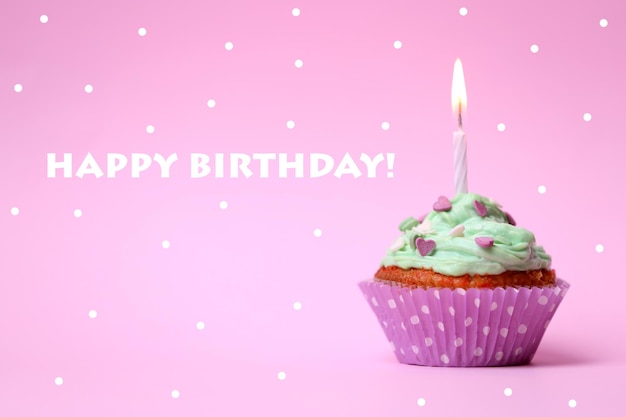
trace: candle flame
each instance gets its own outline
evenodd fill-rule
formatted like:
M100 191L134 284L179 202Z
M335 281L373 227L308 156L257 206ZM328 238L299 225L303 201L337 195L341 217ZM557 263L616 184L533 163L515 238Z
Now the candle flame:
M452 91L451 96L453 113L459 117L459 126L461 126L461 115L463 111L467 109L467 96L464 77L462 64L460 59L457 58L454 65L452 84Z

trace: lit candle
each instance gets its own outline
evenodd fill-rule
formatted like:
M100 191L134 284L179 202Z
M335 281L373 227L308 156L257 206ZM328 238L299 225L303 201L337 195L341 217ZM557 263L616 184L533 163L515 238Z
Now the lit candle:
M462 127L462 111L467 108L467 97L461 60L457 58L454 65L452 85L452 92L451 96L453 113L458 116L458 130L453 133L454 159L454 168L455 194L463 193L467 193L468 189L467 184L467 166L466 149L467 151L466 137Z

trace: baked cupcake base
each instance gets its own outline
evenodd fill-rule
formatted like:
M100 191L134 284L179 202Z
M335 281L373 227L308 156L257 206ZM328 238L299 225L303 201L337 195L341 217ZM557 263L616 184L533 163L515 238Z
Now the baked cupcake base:
M359 287L376 316L399 362L418 365L463 367L523 365L531 361L546 329L569 287L567 282L557 278L555 285L542 287L512 287L455 289L445 288L414 288L374 279L360 282Z
M374 277L384 281L393 281L397 283L412 287L461 288L490 288L505 287L528 286L528 287L537 286L541 287L554 285L556 280L556 274L554 270L543 269L523 271L509 271L496 275L482 275L478 274L472 275L467 274L460 276L450 276L439 273L429 269L415 269L417 268L404 269L397 266L381 266Z

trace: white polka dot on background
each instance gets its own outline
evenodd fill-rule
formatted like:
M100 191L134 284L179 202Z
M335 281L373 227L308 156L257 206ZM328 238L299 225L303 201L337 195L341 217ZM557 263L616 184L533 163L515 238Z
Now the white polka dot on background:
M503 123L498 123L497 128L498 131L503 132L506 130L506 125Z
M421 407L425 406L426 402L427 401L423 398L418 398L417 403L418 406Z
M512 389L508 387L504 389L504 395L507 396L507 397L512 395Z
M293 307L294 310L298 311L302 309L302 305L301 302L297 301L295 302L294 302L292 307Z
M280 380L285 380L286 378L286 373L283 371L281 371L277 373L277 378Z
M290 120L286 122L286 125L288 129L293 129L295 126L295 122L292 120Z
M146 36L147 32L147 29L142 27L138 29L138 34L141 38L142 37Z
M536 44L534 44L530 46L530 51L533 53L538 53L539 49L539 46Z
M318 228L316 228L315 230L314 228L313 235L316 237L321 237L322 235L322 230Z
M209 99L207 102L207 106L210 108L214 108L216 105L216 101L213 99Z
M603 18L599 21L599 25L603 28L604 28L608 26L608 20Z
M303 60L299 59L296 59L294 63L295 67L298 68L302 68L303 66Z
M595 247L596 252L601 253L604 251L604 246L601 244L597 244Z
M155 131L155 127L152 125L147 125L146 128L146 132L149 134L153 134Z
M231 51L234 47L234 44L232 42L228 41L227 41L224 46L227 51Z
M547 190L546 186L542 185L539 185L537 189L538 193L543 194L545 194Z
M92 93L94 91L94 87L90 84L86 84L84 87L84 91L87 93Z
M10 209L10 213L14 216L17 216L19 213L19 208L17 207L13 207Z
M300 16L301 12L301 10L300 9L296 7L297 8L293 8L291 12L294 17Z
M47 15L44 14L40 16L39 21L43 24L48 23L49 19Z
M220 201L219 206L220 209L224 210L228 208L228 203L225 201Z
M162 245L163 248L166 249L170 248L171 244L170 244L169 240L163 240L161 245Z
M401 49L402 46L402 42L399 40L397 40L393 42L393 45L395 49Z
M73 213L74 217L78 218L82 217L83 213L81 209L75 209Z
M98 314L96 310L90 310L88 313L89 318L94 319L96 318Z
M466 16L468 13L468 9L465 7L461 7L459 10L459 14L462 16Z
M390 123L386 121L385 121L381 123L381 129L386 131L390 129Z
M204 330L205 328L205 323L202 321L198 321L196 324L196 329L199 330Z
M568 402L568 406L571 408L575 408L577 405L577 404L576 400L572 399L571 398Z
M55 378L54 382L57 386L61 386L64 382L64 380L61 376Z
M177 399L180 397L180 391L175 389L173 390L172 390L170 394L172 398Z
M13 88L15 92L19 93L23 91L23 87L22 84L18 83L16 83Z
M592 117L593 116L589 113L584 113L583 116L583 120L587 122L591 121Z

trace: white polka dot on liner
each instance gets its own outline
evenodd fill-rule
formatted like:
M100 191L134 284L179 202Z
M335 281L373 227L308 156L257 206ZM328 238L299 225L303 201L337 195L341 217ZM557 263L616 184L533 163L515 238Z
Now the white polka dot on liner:
M228 41L227 41L224 46L227 51L231 51L234 47L234 44L232 42Z
M173 399L178 399L180 397L180 393L179 390L173 389L170 394Z
M55 378L54 382L57 386L61 386L64 382L64 380L61 376Z
M395 49L401 49L402 46L402 42L399 40L397 40L393 42L393 45Z
M166 240L162 241L162 246L165 250L166 249L170 248L171 244L169 240Z
M462 16L466 16L468 13L468 9L465 7L461 7L459 10L459 14Z
M508 387L504 389L504 395L507 396L507 397L512 395L512 389Z
M447 355L446 354L442 354L440 358L441 362L445 364L448 364L450 361Z
M13 88L15 92L19 93L23 91L23 87L22 84L18 83L16 83Z
M295 122L292 120L288 120L286 123L287 128L289 129L293 129L295 126Z
M92 319L98 318L97 317L98 314L96 310L90 310L88 313L88 317Z
M587 122L591 121L592 120L592 116L589 112L583 114L583 120Z
M571 408L575 408L577 405L577 401L573 399L570 399L568 402L568 406Z
M506 125L503 123L498 123L497 128L498 131L503 132L506 130Z
M459 346L463 345L463 339L460 337L459 337L455 339L454 343L455 347L459 347Z
M140 37L144 37L147 33L147 29L142 27L138 29L138 34Z
M198 321L196 324L196 329L199 330L204 330L205 328L205 323L202 321Z
M75 209L73 213L73 215L77 218L78 218L82 217L83 213L81 209Z
M155 131L155 127L152 125L147 125L146 128L146 132L149 134L153 134Z
M428 306L424 305L421 307L421 311L425 314L430 314L430 311Z
M84 87L84 91L89 94L90 94L94 91L94 87L90 84L86 84Z
M43 14L44 15L41 15L39 19L42 24L44 24L48 23L49 19L47 15Z
M381 126L382 130L386 131L390 129L390 123L386 121L385 121L381 123Z
M602 253L604 250L604 246L601 244L597 244L595 248L596 252L598 253Z
M302 305L301 302L297 301L295 302L294 302L292 306L295 311L300 311L302 309Z
M530 46L530 51L533 53L538 53L539 50L539 46L535 44L534 44Z
M301 12L302 11L298 8L293 8L291 12L294 17L296 17L300 16Z
M415 325L418 324L419 324L420 321L418 316L416 315L414 315L410 317L410 322Z
M474 349L473 355L478 357L483 355L483 349L480 347L478 347Z
M318 228L317 228L313 231L313 235L316 237L321 237L322 235L322 230Z
M214 108L216 105L216 101L213 99L209 99L207 102L207 106L210 108Z
M283 371L281 371L277 373L277 378L280 380L285 380L286 378L286 373Z
M225 201L220 201L219 206L220 209L224 210L228 208L228 203Z
M295 67L298 68L302 68L303 66L303 60L299 59L296 59L294 63Z
M425 406L426 402L424 398L418 398L417 403L418 406L421 407Z
M17 207L13 207L10 209L10 213L14 216L17 216L19 213L19 208Z
M604 28L608 26L608 20L603 18L599 21L599 25L603 28Z
M545 194L547 190L546 186L542 185L539 185L537 189L538 193L543 194Z

